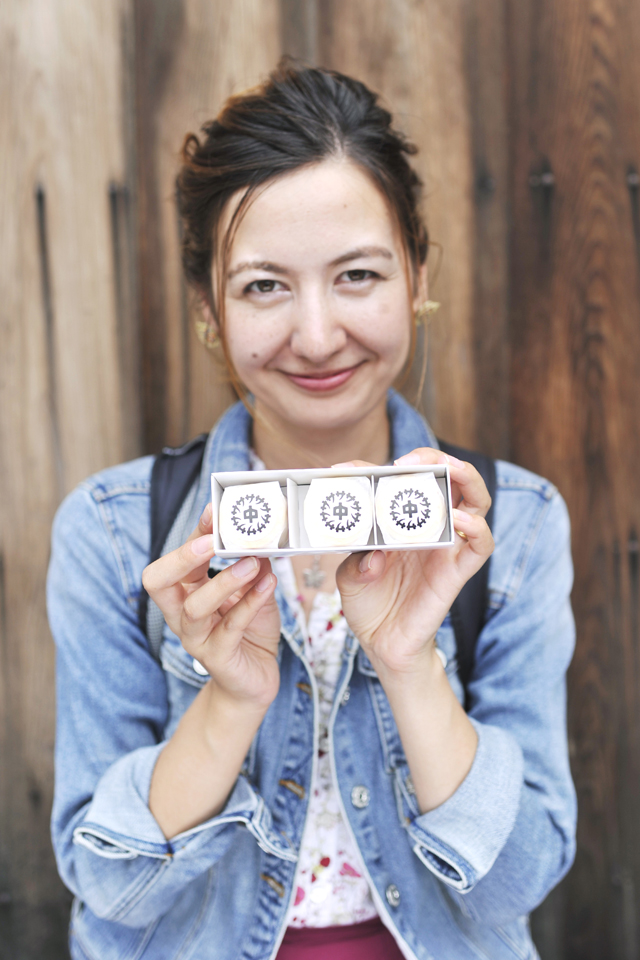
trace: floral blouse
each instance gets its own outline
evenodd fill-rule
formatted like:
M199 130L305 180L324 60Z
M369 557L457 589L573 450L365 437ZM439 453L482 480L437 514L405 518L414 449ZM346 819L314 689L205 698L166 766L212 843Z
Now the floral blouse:
M317 592L307 623L290 558L275 558L273 567L285 596L300 624L305 640L307 657L317 681L319 696L320 729L317 780L312 789L306 825L302 840L298 869L296 896L288 918L288 925L294 927L321 927L354 924L377 916L358 850L350 837L341 814L336 790L333 782L327 740L327 728L340 667L347 626L341 607L341 599L338 589L332 594Z

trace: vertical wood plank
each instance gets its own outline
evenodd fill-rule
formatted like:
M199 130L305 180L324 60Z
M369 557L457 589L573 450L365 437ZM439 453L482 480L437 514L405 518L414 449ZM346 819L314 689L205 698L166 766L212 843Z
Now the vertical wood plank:
M43 603L51 519L61 496L86 475L129 452L125 436L135 436L136 411L123 409L108 185L125 183L122 128L121 43L125 1L106 5L94 0L65 0L53 6L44 0L9 0L0 7L0 43L5 82L0 100L0 154L4 168L0 183L0 257L3 267L0 277L0 448L0 594L2 598L0 656L0 956L17 960L58 960L65 956L69 898L58 878L49 839L49 817L53 786L54 662Z
M212 4L206 0L136 0L138 60L138 100L140 175L141 296L147 379L146 449L157 449L163 442L176 444L210 427L234 397L221 365L200 346L192 332L196 307L184 286L180 269L178 245L179 231L173 191L183 137L214 117L228 96L256 83L276 65L280 50L280 20L277 0L239 0L226 4Z
M365 5L357 0L325 0L321 5L321 32L318 56L321 64L354 75L382 94L398 125L421 149L415 164L425 183L425 214L431 238L442 246L441 266L429 294L443 305L430 327L428 373L423 401L426 412L437 433L449 439L472 447L476 441L476 381L473 320L474 284L474 180L472 140L468 96L464 76L463 3L432 0L408 4L398 0L372 0ZM414 372L405 392L413 400L418 379ZM440 253L434 247L429 262L432 275Z
M478 449L495 457L507 457L509 450L509 198L509 153L506 13L504 0L474 0L463 6L464 55L464 74L468 92L473 160L474 215L473 228L474 291L472 308L477 411L476 444Z
M426 184L425 212L435 245L430 258L433 297L443 302L442 310L432 322L429 338L419 331L416 358L403 392L423 406L439 432L472 443L491 454L505 456L508 450L508 153L505 13L503 0L444 5L431 2L334 4L328 0L306 0L300 3L282 0L284 52L358 76L382 94L403 128L420 145L418 165ZM431 352L424 395L419 397L424 349Z
M640 371L640 283L637 226L637 175L640 158L640 9L630 0L596 0L581 5L561 0L509 2L509 42L512 84L511 118L513 151L512 334L512 447L515 460L554 479L567 500L572 517L576 583L573 596L579 639L570 677L570 726L573 768L579 799L578 856L558 904L563 912L551 925L562 938L566 960L630 960L639 956L638 901L640 886L640 777L639 773L640 701L637 612L637 532L640 528L638 394Z

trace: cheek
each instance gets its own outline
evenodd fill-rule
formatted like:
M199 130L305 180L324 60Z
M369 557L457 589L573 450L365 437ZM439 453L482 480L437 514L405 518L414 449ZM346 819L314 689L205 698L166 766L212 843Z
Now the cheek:
M242 317L232 316L228 318L226 329L227 344L231 358L239 374L255 372L266 366L278 353L282 347L284 336L283 325L271 323L262 316L254 316Z
M411 319L406 311L398 311L397 307L389 305L384 305L369 318L368 323L361 328L360 337L363 343L379 355L393 361L400 358L404 359L409 350L411 338Z

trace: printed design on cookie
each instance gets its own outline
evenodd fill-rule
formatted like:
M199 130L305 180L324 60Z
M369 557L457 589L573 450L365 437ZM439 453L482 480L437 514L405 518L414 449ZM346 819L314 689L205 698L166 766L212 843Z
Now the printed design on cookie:
M258 494L249 493L240 497L233 506L231 512L231 522L236 531L242 536L246 537L259 535L265 530L271 519L271 507L265 499Z
M429 497L419 490L408 488L397 493L391 501L390 510L390 515L396 526L404 530L415 530L425 526L431 514L431 503Z
M357 497L346 491L337 491L331 493L321 502L320 517L326 528L335 533L342 533L352 531L361 518L361 506Z

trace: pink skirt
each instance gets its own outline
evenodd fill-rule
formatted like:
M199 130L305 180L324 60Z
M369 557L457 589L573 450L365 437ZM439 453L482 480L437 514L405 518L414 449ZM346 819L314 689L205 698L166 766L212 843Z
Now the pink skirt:
M365 922L351 925L319 928L288 928L286 932L277 956L277 960L325 960L329 957L333 960L403 960L403 956L392 936L378 917Z

